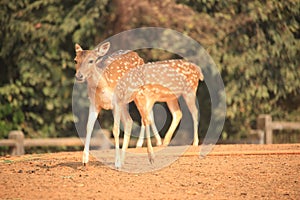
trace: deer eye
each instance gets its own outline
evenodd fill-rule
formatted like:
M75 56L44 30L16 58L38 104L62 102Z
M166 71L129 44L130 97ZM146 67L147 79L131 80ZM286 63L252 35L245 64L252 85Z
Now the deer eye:
M93 60L89 60L88 64L89 62L91 65L94 61Z

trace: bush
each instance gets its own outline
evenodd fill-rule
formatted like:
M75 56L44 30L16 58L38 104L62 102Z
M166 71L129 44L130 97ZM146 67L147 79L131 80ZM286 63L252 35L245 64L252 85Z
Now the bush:
M94 1L53 1L49 0L43 1L33 1L5 0L0 3L1 32L0 71L1 75L0 84L0 137L6 137L9 130L16 129L22 129L29 137L53 137L73 134L73 116L71 112L71 101L74 71L73 59L75 54L74 51L74 43L80 43L84 46L89 47L93 46L96 35L101 35L101 31L98 31L100 24L96 21L105 14L105 7L107 2L102 0Z

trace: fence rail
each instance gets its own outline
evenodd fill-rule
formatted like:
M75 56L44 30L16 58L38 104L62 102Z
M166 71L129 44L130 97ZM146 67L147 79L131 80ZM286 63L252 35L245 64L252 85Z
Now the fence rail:
M272 119L271 115L259 115L257 119L257 128L258 130L262 130L264 133L264 143L267 144L272 144L273 140L273 130L281 130L285 129L294 130L300 130L300 122L292 122L276 121L272 121Z
M0 140L0 146L10 146L11 148L10 154L15 155L23 155L25 152L25 147L46 146L84 146L84 139L78 138L51 138L43 139L25 139L22 131L11 131L9 134L9 139ZM272 144L273 138L273 130L281 130L285 129L300 130L300 122L292 122L272 121L271 115L259 115L257 119L257 130L250 131L250 135L258 135L260 144ZM91 138L91 146L98 146L103 145L103 138ZM110 140L110 144L114 144L113 138L110 138L110 134L109 131L102 129L102 133ZM130 146L135 146L136 140L131 139L129 145ZM121 137L120 144L123 142Z
M7 146L11 147L10 154L13 155L23 155L25 152L25 147L47 146L83 146L84 144L85 139L83 138L56 138L34 139L25 139L22 131L11 131L9 134L9 139L6 139L0 140L0 146ZM91 139L91 141L90 145L100 147L100 145L103 146L104 142L102 137L96 137ZM102 133L107 137L105 138L109 138L109 143L106 139L106 144L104 145L110 145L114 144L114 142L113 138L110 138L110 134L109 131L102 129ZM131 140L129 144L131 146L135 145L135 141ZM122 144L123 140L121 138L120 140L120 144Z

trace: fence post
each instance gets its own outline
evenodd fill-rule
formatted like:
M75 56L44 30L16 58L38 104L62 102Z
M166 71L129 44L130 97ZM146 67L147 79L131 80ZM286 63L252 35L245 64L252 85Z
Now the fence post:
M265 134L265 144L272 144L272 119L271 115L259 115L257 119L257 129L263 130Z
M257 133L259 137L259 144L264 144L265 143L264 139L265 141L265 134L263 130L257 130Z
M15 140L15 145L16 146L12 147L11 151L11 155L23 155L24 153L24 135L22 131L11 131L9 134L9 139L11 139Z

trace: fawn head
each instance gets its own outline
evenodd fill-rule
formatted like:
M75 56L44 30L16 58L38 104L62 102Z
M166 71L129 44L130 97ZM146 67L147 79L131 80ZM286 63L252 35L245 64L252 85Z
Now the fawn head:
M94 50L84 50L81 48L79 44L75 44L75 48L76 56L74 60L75 64L76 72L75 77L77 82L83 82L93 74L93 66L94 68L96 62L104 56L108 51L110 47L110 42L106 42L101 45L101 46Z

